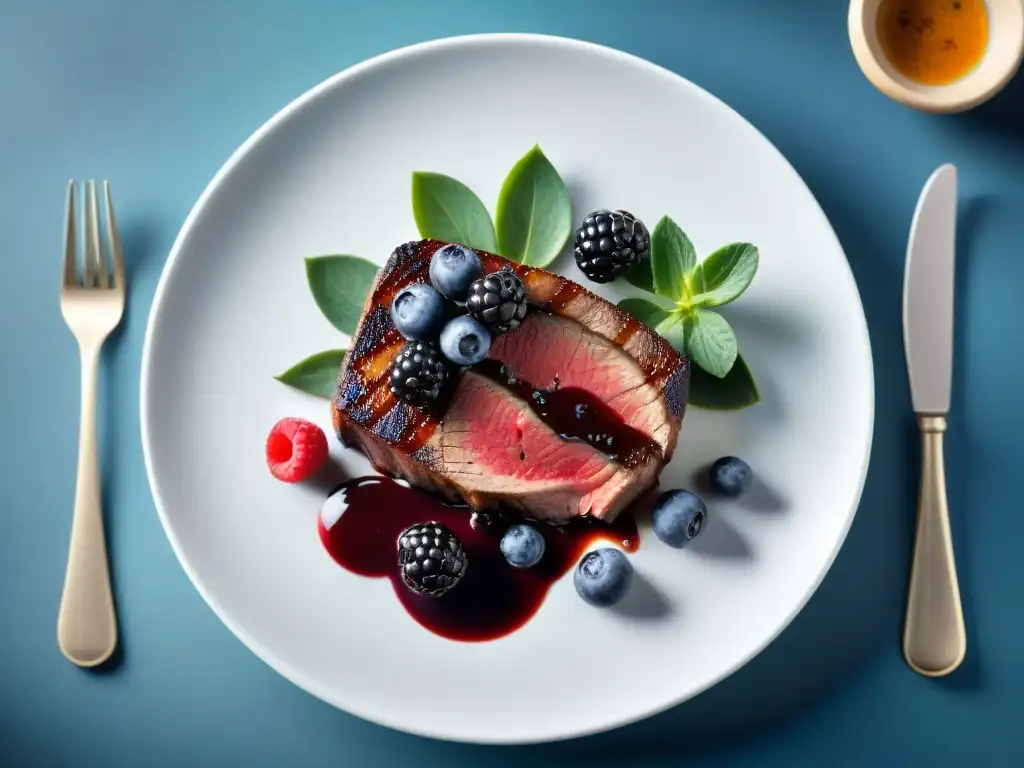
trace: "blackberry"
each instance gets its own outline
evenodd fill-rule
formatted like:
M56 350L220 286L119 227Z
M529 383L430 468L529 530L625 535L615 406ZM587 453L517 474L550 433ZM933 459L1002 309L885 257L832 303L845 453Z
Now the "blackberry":
M645 225L629 212L622 210L613 211L601 209L589 214L575 233L574 246L574 257L579 268L592 282L603 283L611 282L618 276L639 263L650 254L650 234Z
M408 341L393 359L390 380L390 391L394 397L417 407L425 407L437 399L448 378L448 366L434 343L421 341Z
M468 313L487 327L493 336L517 329L527 313L526 289L521 279L512 271L505 269L489 274L476 280L470 285L466 306Z
M402 580L409 589L422 596L439 597L453 589L462 579L468 566L468 560L461 541L443 524L432 521L411 526L401 533L398 540L398 561Z

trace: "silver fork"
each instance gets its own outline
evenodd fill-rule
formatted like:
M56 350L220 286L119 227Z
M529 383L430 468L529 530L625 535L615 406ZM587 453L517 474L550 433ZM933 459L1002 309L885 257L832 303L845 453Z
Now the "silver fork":
M85 668L99 665L111 656L117 645L116 618L110 582L101 503L96 438L96 389L100 351L106 339L122 318L125 299L125 279L122 255L108 181L103 182L111 271L101 238L95 182L86 183L82 218L84 222L84 242L82 263L79 269L74 180L68 183L65 234L65 253L60 305L65 321L78 342L81 361L81 403L79 449L75 502L67 567L57 626L58 644L63 654L72 662Z

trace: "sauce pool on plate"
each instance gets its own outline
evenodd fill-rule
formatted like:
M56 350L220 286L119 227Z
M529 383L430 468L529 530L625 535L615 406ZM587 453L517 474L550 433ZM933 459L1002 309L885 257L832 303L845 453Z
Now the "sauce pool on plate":
M922 85L944 85L958 80L975 68L982 58L989 42L989 15L984 0L882 0L876 20L876 29L879 42L885 57L900 74Z
M381 475L355 478L337 487L325 502L318 519L319 537L330 556L347 571L364 576L389 579L400 602L413 619L429 631L446 638L466 642L492 641L517 630L530 620L540 607L551 586L573 568L586 551L599 542L610 542L629 552L636 552L640 538L633 518L623 513L612 524L578 517L562 527L536 524L546 543L543 559L531 569L515 569L506 562L498 544L511 522L496 512L474 515L468 508L449 505L427 492ZM430 521L442 522L460 539L469 558L464 578L451 592L437 599L414 594L403 583L399 573L397 547L403 529Z

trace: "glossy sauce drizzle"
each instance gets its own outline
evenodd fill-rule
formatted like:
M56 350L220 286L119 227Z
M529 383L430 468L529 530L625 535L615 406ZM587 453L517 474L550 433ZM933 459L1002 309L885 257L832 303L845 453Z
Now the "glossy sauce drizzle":
M559 527L537 523L546 543L545 556L535 568L519 570L507 565L498 545L512 519L497 512L475 515L467 508L445 504L433 495L380 475L351 479L333 492L323 506L318 522L319 536L332 558L348 571L368 577L388 578L405 609L421 626L447 639L469 642L489 641L507 635L523 626L538 611L551 585L573 568L583 554L600 541L612 542L628 552L636 552L640 542L635 522L627 515L620 515L612 525L581 518ZM397 540L407 527L430 521L444 523L462 542L469 560L464 578L450 593L438 598L421 597L410 591L399 578L397 560Z

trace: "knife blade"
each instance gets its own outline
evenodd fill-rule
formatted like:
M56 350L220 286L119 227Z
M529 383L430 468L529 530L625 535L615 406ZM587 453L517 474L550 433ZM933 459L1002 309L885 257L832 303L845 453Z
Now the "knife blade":
M910 233L906 259L903 301L903 322L904 342L913 406L916 413L942 415L949 411L952 370L956 214L957 202L957 169L951 164L944 164L934 171L924 186L917 204Z

